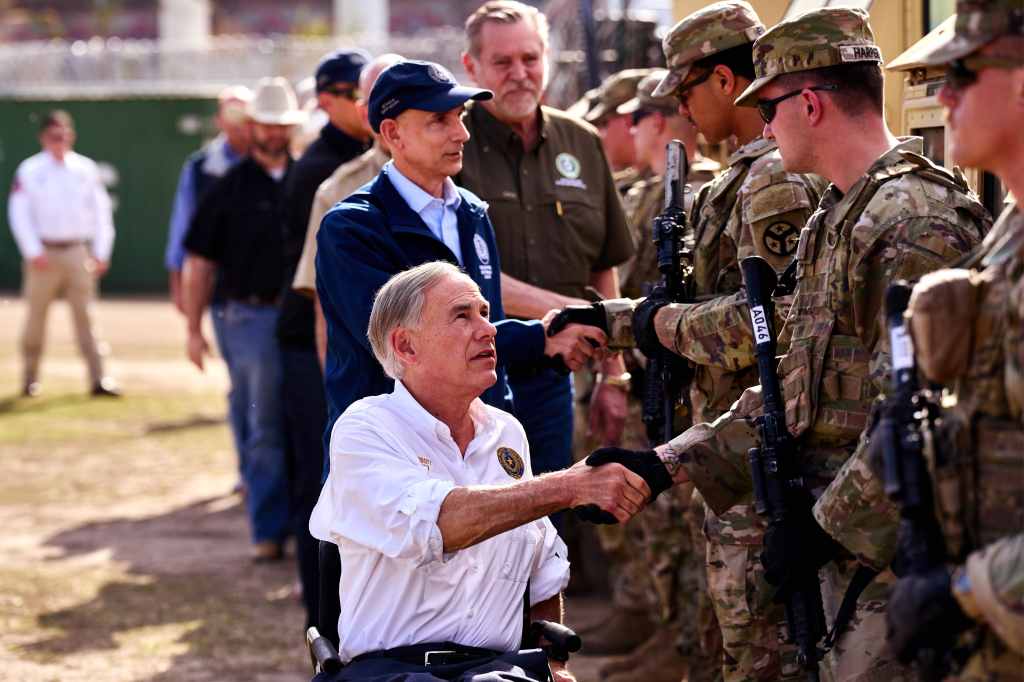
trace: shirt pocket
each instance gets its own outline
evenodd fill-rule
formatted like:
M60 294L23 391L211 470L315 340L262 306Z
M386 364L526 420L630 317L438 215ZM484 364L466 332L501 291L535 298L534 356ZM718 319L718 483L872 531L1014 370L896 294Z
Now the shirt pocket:
M549 234L538 235L538 247L557 255L562 266L551 273L556 280L572 284L588 284L593 264L597 262L604 247L606 236L606 224L602 210L591 195L581 190L569 187L560 187L541 198L540 210L545 211L555 229Z

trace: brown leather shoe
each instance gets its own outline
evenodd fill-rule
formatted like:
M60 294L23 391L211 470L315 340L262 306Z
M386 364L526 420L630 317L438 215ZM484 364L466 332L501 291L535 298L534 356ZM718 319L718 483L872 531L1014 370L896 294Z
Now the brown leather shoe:
M282 543L274 541L263 541L254 543L252 550L251 557L252 563L267 563L279 561L284 558L284 551Z
M583 637L583 655L616 655L628 653L648 639L653 633L655 627L650 615L645 611L617 609L601 627Z

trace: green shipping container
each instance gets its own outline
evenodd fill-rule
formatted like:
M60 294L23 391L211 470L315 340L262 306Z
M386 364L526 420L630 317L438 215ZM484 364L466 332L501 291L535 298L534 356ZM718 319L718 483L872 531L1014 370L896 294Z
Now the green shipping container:
M75 150L99 163L114 204L116 236L110 270L102 281L103 293L134 294L166 292L167 284L164 257L171 207L183 160L214 133L215 98L205 93L176 96L131 95L37 99L0 98L0 187L4 187L0 235L0 290L18 290L21 285L21 258L9 227L7 216L7 193L19 162L40 150L36 119L53 108L66 109L75 119L77 138Z

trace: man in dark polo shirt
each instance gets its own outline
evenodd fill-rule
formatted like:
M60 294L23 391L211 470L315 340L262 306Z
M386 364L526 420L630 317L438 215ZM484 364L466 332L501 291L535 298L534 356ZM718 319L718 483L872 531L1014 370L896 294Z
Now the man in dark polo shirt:
M209 303L215 278L223 299L221 327L233 398L247 407L243 420L233 425L246 487L255 561L281 559L283 541L288 532L288 504L286 470L286 441L281 397L282 377L280 350L275 335L280 290L286 267L283 255L284 186L291 164L288 148L293 126L302 119L292 88L284 78L262 79L251 105L251 155L240 162L211 187L200 202L185 240L187 254L183 270L183 295L188 329L187 356L200 370L209 348L201 327L203 313Z
M357 104L359 75L370 58L361 49L335 51L325 56L316 68L315 83L318 105L329 117L319 136L296 161L285 184L285 276L282 282L281 306L277 329L283 373L283 399L290 454L289 479L290 506L299 572L307 618L307 627L314 624L318 603L316 572L318 544L308 533L308 517L319 495L324 454L321 437L325 427L327 413L321 372L315 345L315 314L312 300L295 292L291 285L302 250L314 196L319 185L341 165L358 156L368 148L370 137Z
M465 123L471 134L458 182L488 202L503 266L503 299L507 315L528 319L539 318L552 308L583 301L588 285L609 299L619 292L615 268L633 254L633 247L620 202L597 131L585 123L540 104L547 71L547 20L536 8L509 0L495 0L482 5L466 22L468 47L462 62L475 83L494 92L493 100L472 104ZM518 417L524 426L534 453L533 464L537 474L569 466L572 449L573 409L570 377L538 365L509 371ZM596 441L618 443L625 420L627 379L620 355L604 359L591 403L590 427Z

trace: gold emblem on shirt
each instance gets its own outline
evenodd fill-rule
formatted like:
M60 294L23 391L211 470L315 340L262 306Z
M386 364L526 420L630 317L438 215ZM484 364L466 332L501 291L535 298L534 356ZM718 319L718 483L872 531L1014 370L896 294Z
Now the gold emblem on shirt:
M422 465L429 471L432 463L431 460L425 457L419 456L418 458L421 465Z
M525 470L524 462L521 456L514 450L508 447L499 447L497 450L497 457L499 462L505 471L512 477L516 479L522 478Z

